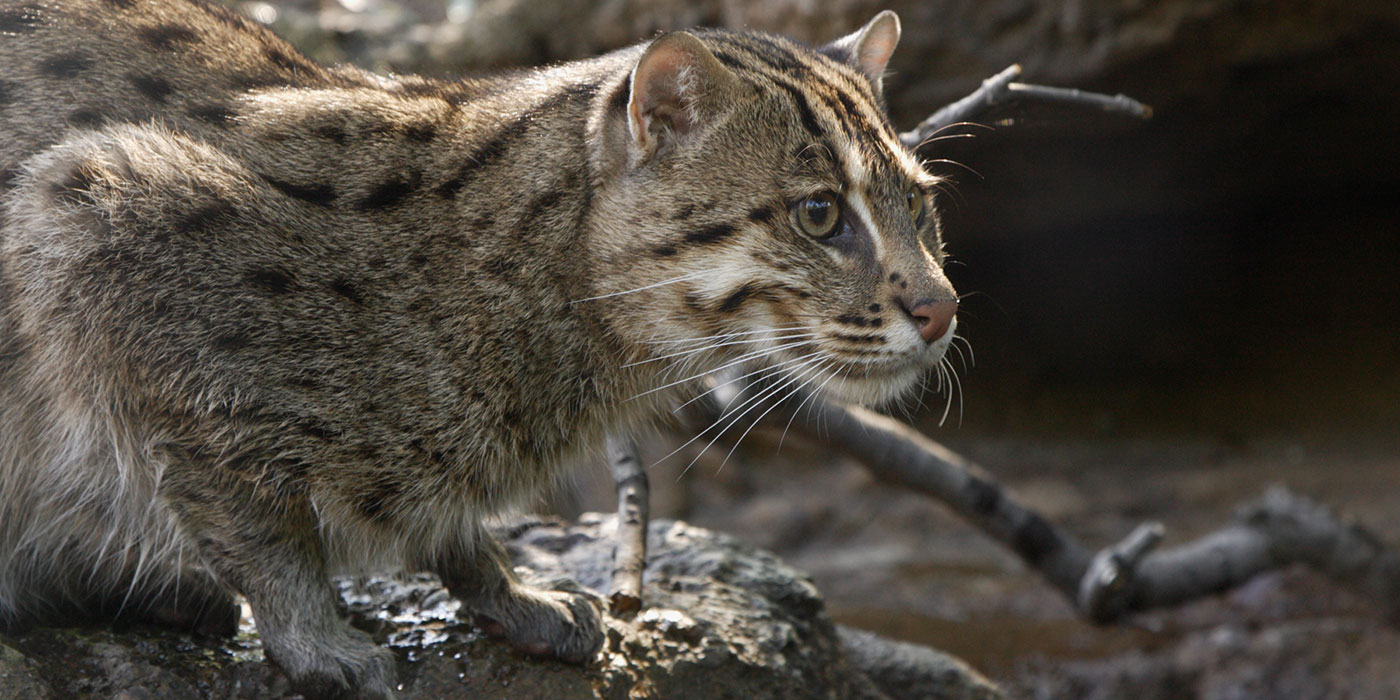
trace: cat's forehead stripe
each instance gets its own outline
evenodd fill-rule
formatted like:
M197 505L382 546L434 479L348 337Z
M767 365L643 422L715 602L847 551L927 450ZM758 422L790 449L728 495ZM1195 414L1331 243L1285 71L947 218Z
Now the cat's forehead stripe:
M860 149L866 166L883 171L891 165L900 170L918 170L917 164L904 152L864 78L824 56L791 48L778 38L755 34L741 35L704 33L704 37L720 45L715 47L715 56L733 71L751 80L757 79L776 88L790 98L805 130L818 140L829 141L834 137ZM752 60L742 60L733 54L733 49L741 52ZM849 150L841 149L836 155L844 161ZM830 119L818 118L820 112L829 113Z

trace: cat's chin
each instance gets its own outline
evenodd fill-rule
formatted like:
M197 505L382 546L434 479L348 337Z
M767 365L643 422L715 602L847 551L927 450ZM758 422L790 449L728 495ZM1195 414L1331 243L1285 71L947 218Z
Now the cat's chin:
M876 408L888 405L919 390L920 380L928 368L913 363L900 370L883 372L876 376L837 376L821 388L821 394L826 398L840 402Z
M823 383L820 393L826 397L841 402L876 408L887 406L921 391L922 379L931 373L950 347L953 332L951 328L944 337L906 357L904 361L866 368L854 367L837 372L831 381Z

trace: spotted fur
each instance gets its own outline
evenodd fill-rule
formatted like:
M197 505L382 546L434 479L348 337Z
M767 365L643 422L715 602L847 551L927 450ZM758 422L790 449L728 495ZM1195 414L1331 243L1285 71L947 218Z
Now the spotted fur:
M531 497L557 477L561 462L611 432L639 427L710 371L748 360L790 383L854 401L881 402L907 391L942 354L952 334L925 343L906 309L954 295L942 271L936 215L910 218L909 192L929 201L938 184L900 144L883 110L879 79L899 29L890 13L821 51L761 33L682 32L591 60L481 81L444 82L321 67L248 19L197 0L76 0L0 5L0 438L0 626L112 614L198 625L228 624L230 590L249 598L269 656L309 695L390 698L393 672L388 656L338 619L327 573L407 567L435 570L468 608L497 620L515 645L582 662L602 644L598 614L585 596L521 586L479 524L482 517ZM817 191L837 192L843 208L838 233L818 241L798 226L795 206Z

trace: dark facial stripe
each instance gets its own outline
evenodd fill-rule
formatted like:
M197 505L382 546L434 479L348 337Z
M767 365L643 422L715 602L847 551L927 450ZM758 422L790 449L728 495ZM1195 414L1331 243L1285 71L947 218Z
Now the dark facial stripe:
M776 215L776 209L770 206L762 206L750 211L747 216L748 220L755 223L762 223L766 224L771 223Z
M790 96L799 112L800 120L806 130L814 137L820 140L824 138L825 130L821 127L804 94L796 86L781 80L774 79L773 82Z
M860 344L882 344L884 341L883 337L876 335L872 336L864 335L858 335L843 333L834 333L832 337L845 341Z
M715 224L687 234L684 238L684 242L693 244L706 245L722 241L736 232L736 228L728 224Z
M859 327L880 327L884 321L878 317L872 317L868 318L853 314L843 314L835 318L836 321L844 324L853 325Z
M805 61L810 60L773 41L758 37L749 37L750 41L740 41L727 37L715 37L748 54L772 72L760 71L763 76L793 96L805 127L815 135L821 133L813 130L814 117L810 122L807 115L812 111L806 100L806 92L814 94L823 101L837 118L837 122L853 141L859 143L868 151L891 159L895 157L881 140L873 138L888 121L867 79L861 76L847 75L850 71L840 64L830 67L844 79L839 86L814 70ZM856 99L871 103L876 114L880 115L880 124L874 126L856 105ZM800 101L794 91L800 90L787 80L789 76L803 83L806 89ZM755 66L730 57L730 61L753 73ZM892 137L892 130L885 128L885 136ZM853 91L857 95L855 100L849 95ZM826 61L825 57L816 60Z
M328 207L332 204L335 198L334 189L329 185L298 185L269 176L260 174L263 180L284 194L317 206Z
M744 284L732 293L717 307L717 311L724 313L729 313L735 311L746 301L760 290L758 286L753 282L749 282Z

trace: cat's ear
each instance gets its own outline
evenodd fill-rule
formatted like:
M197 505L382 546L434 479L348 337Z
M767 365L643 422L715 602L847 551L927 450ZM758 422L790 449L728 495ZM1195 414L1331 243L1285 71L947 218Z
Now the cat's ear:
M653 41L639 59L631 74L627 121L632 142L644 158L670 142L682 140L705 125L705 121L718 116L726 97L730 95L738 83L737 77L730 71L692 34L680 31L665 34Z
M879 13L862 28L823 47L822 53L848 63L866 76L872 83L878 94L882 88L882 80L888 64L901 36L901 28L898 16L892 11L886 10Z

